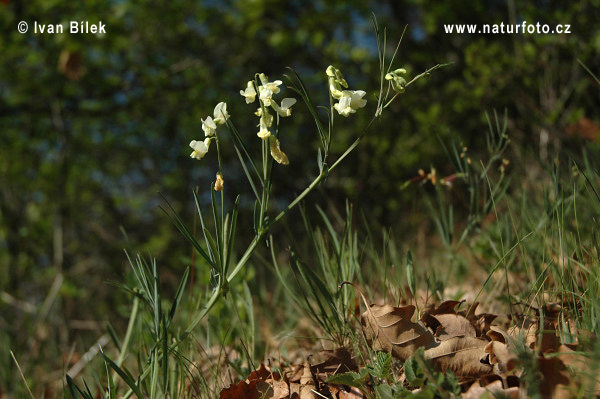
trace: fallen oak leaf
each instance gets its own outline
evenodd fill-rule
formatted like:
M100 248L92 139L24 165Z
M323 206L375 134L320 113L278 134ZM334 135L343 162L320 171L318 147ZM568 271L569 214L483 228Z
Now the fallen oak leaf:
M494 367L494 372L500 375L503 375L513 370L517 364L518 358L516 354L515 347L513 340L507 333L498 327L492 326L486 335L492 340L485 346L485 351L489 356L489 363Z
M222 389L219 396L219 399L232 399L236 398L251 399L256 399L266 397L272 397L273 390L267 380L279 381L280 376L277 372L273 373L263 364L261 364L258 369L253 371L248 377L247 379L236 384L232 384L227 388Z
M416 308L412 305L401 307L396 307L389 305L379 305L373 304L369 305L361 290L354 284L350 282L344 282L340 285L340 289L345 284L349 284L353 286L360 295L367 309L361 316L361 323L363 332L367 340L374 348L372 349L386 351L402 361L404 361L413 354L419 347L428 347L434 343L434 338L430 331L421 324L412 322L411 319L414 314Z
M321 350L318 355L325 360L321 362L311 366L312 372L320 379L324 380L331 375L341 373L358 370L357 365L350 352L344 347L341 347L334 350Z
M316 385L311 369L309 362L305 362L302 376L300 380L299 399L315 399Z
M484 349L487 354L489 354L489 362L493 367L494 373L501 375L511 371L515 368L517 361L517 357L509 348L507 344L497 341L491 341L486 345Z
M590 352L577 352L578 346L577 344L562 344L559 348L558 353L560 354L559 358L572 372L575 377L576 383L583 387L587 395L592 396L600 396L600 371L595 363L590 364L589 360L590 356Z
M569 385L571 381L569 373L564 363L557 356L553 357L547 358L540 354L537 359L538 368L542 376L540 384L540 392L543 398L571 398L573 396L569 389Z
M470 321L463 316L458 314L441 314L432 316L434 318L441 324L437 329L435 334L441 341L460 336L475 337L478 335L475 328Z
M443 302L436 308L434 304L427 306L424 312L431 315L448 314L456 314L455 308L459 305L465 301L447 300Z
M456 314L455 307L463 302L452 300L448 300L443 302L436 308L435 304L430 304L426 306L420 319L432 332L435 336L437 334L438 330L441 326L441 323L433 316L443 314Z
M259 394L256 388L256 382L252 383L248 383L245 381L241 381L237 384L233 384L228 387L221 390L219 397L219 399L234 399L238 398L249 399L258 399L260 395Z
M272 381L273 396L271 397L274 399L284 399L290 396L290 389L289 384L284 381Z
M476 310L480 302L475 302L464 310L457 313L463 316L470 321L475 328L477 332L477 336L481 337L485 336L487 332L490 328L492 322L499 316L497 315L488 313L484 313L476 314Z
M262 363L261 363L258 369L252 371L250 375L245 379L249 382L256 380L265 380L270 378L274 380L279 380L281 377L278 372L273 372Z
M425 350L425 358L432 361L444 372L450 369L458 378L472 378L481 376L492 372L492 366L481 362L481 359L486 357L485 348L488 341L479 338L469 337L455 337L440 342L435 346Z

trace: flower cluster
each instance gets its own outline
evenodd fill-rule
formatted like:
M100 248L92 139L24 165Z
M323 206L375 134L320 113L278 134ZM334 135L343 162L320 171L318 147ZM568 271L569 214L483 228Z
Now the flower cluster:
M214 119L210 115L204 120L202 120L202 129L205 134L205 139L202 141L192 140L189 145L194 150L189 157L200 160L205 156L208 151L211 141L216 138L216 133L217 125L225 124L230 115L227 112L227 104L223 102L219 102L214 109Z
M257 136L263 140L269 140L269 146L272 157L280 164L289 164L289 160L280 148L279 140L271 133L270 129L273 123L274 117L269 111L269 107L273 109L280 117L287 117L291 115L291 107L296 103L296 99L292 98L286 98L282 99L279 105L272 96L280 92L281 79L270 82L264 73L258 75L261 84L257 87L255 81L249 81L245 90L240 90L240 94L245 98L247 104L253 103L258 95L260 105L256 113L259 118L258 130Z
M351 114L356 112L356 110L365 106L368 100L362 98L365 96L366 92L362 90L348 90L348 85L343 76L340 70L330 65L327 69L326 72L328 79L330 93L333 98L340 101L333 105L340 115L347 117Z
M247 104L255 102L258 95L259 107L255 113L259 118L257 137L268 142L269 151L274 160L281 164L288 165L289 161L286 155L281 149L279 140L271 131L274 119L274 112L279 117L287 117L291 115L293 105L298 101L293 98L284 98L278 103L273 96L280 93L281 80L269 81L265 73L260 73L255 80L248 81L245 90L240 90L240 94L244 97ZM348 85L341 72L333 66L329 66L326 71L331 97L338 101L333 106L340 115L347 117L366 105L367 100L363 98L367 92L360 90L349 90ZM207 154L212 141L217 139L217 126L226 124L229 117L226 103L221 102L215 107L213 117L209 116L202 120L202 129L205 135L204 140L192 140L189 145L193 150L189 157L200 160ZM218 175L215 188L222 189L222 176Z
M402 67L384 75L386 80L390 81L393 90L399 93L404 93L407 84L406 80L402 75L406 75L406 70Z

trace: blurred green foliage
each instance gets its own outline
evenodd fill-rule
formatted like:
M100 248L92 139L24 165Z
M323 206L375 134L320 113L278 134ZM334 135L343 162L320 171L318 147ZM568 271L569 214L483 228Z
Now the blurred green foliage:
M238 129L252 137L256 132L254 112L238 93L258 71L280 80L287 65L298 71L314 94L316 103L327 104L325 68L332 63L342 70L352 87L374 92L378 86L378 63L370 11L387 30L389 53L408 24L395 66L406 68L411 77L438 63L454 62L396 102L345 166L327 180L328 198L339 205L348 196L376 222L409 232L421 222L425 211L414 191L399 188L421 168L436 167L441 175L452 170L438 142L456 134L465 143L476 163L478 148L484 149L485 111L507 109L514 151L511 166L529 174L527 157L553 158L561 149L577 151L581 144L598 155L600 97L594 81L578 63L577 58L596 73L600 64L600 0L586 0L578 2L538 1L522 4L513 0L488 2L415 0L358 1L240 0L218 1L125 1L4 0L0 4L0 277L0 329L8 346L28 348L29 360L65 352L79 333L71 319L106 320L108 310L120 301L103 281L119 279L128 271L122 248L147 249L170 271L174 282L189 262L189 251L167 218L157 211L160 190L193 224L192 189L206 190L214 179L216 159L209 156L200 163L189 158L188 141L202 137L201 122L219 101L225 101ZM319 139L310 116L298 106L280 138L293 166L277 170L280 195L290 195L318 172L316 163L306 158ZM444 24L522 23L571 24L570 35L517 34L513 35L445 34ZM107 34L33 34L34 22L68 25L68 21L104 22ZM338 124L332 152L346 147L359 133L355 127L366 125L369 111ZM248 190L232 155L225 178L228 196ZM63 331L43 335L46 321L64 325ZM29 337L39 334L52 345L36 347ZM17 32L18 21L27 21L30 29L25 35ZM52 296L51 284L60 275L60 290ZM367 108L376 102L371 93ZM43 313L45 300L51 308Z

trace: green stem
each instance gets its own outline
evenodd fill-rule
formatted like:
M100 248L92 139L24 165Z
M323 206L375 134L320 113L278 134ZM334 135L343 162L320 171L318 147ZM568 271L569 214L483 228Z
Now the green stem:
M121 367L125 357L130 342L134 327L137 317L139 309L139 298L136 296L134 296L131 315L129 320L128 325L123 343L118 358L116 362L117 366ZM111 379L114 385L115 378L117 374L114 370ZM133 391L130 392L133 393Z
M117 360L116 364L120 367L123 361L129 345L135 322L136 321L139 308L139 299L136 295L133 301L132 310L128 325L122 347Z
M282 218L313 190L323 179L327 175L322 171L309 186L299 195L283 210L268 224L267 231L270 226L274 224Z

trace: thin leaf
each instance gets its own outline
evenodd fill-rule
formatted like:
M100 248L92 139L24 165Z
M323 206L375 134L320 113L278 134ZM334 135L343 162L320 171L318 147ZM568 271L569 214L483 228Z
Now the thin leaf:
M167 324L163 315L162 324L163 328L162 335L163 369L163 388L164 392L167 392L169 375L169 362L168 339Z
M298 94L302 99L307 106L314 120L317 127L318 133L319 133L325 154L327 154L329 146L329 140L324 128L317 113L317 111L311 99L309 94L304 85L300 77L293 69L288 67L288 68L293 75L294 79L287 75L283 75L290 81L291 87L288 87Z
M237 147L234 142L234 148L241 164L247 179L257 200L260 200L260 196L254 182L252 177L249 172L245 162L244 161L242 155Z
M234 139L234 143L235 143L241 147L248 161L251 165L261 184L264 184L262 177L258 170L243 141L239 133L233 124L230 118L227 119L227 124L233 134ZM245 166L245 161L241 163ZM236 149L237 152L237 146L233 145Z
M228 229L226 257L224 263L224 276L227 276L228 270L232 255L233 251L233 247L235 240L235 236L236 232L238 211L239 201L240 198L238 194L234 203Z
M169 312L169 316L170 320L172 320L175 314L177 308L181 300L189 274L190 270L190 269L189 265L185 270L180 282L179 286L174 299L173 303Z
M177 228L184 237L185 237L212 268L216 269L216 266L213 261L205 251L200 245L193 235L179 217L173 208L164 195L160 194L163 199L166 203L171 213L167 212L167 210L161 206L160 208L169 218Z
M139 398L143 398L144 396L140 390L140 388L135 382L131 374L125 369L121 368L112 361L109 357L105 355L103 351L99 351L104 360L123 380L129 387L137 396Z

